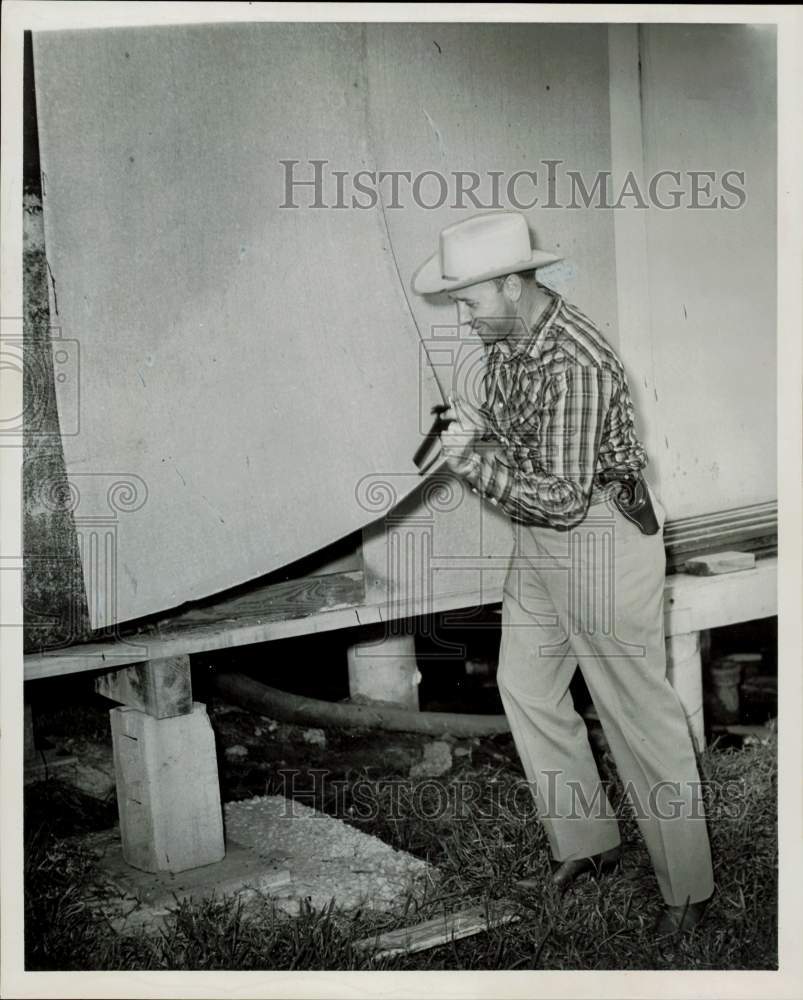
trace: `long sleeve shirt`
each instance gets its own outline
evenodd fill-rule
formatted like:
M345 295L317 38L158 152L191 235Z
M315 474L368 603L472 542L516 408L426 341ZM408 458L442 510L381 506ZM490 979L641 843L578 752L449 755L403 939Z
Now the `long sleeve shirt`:
M498 342L488 350L484 381L485 399L481 408L488 430L470 449L455 469L471 486L517 522L566 529L582 520L590 503L604 498L611 489L604 484L616 476L639 472L647 463L646 452L635 434L633 408L624 367L592 322L555 292L545 288L553 300L525 336Z

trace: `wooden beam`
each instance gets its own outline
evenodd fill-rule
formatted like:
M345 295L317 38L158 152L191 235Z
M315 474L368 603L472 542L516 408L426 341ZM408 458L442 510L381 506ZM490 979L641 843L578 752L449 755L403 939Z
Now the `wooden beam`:
M777 615L777 558L759 560L755 569L711 577L677 574L668 578L665 593L665 630L667 635L694 632Z
M386 603L366 603L363 598L362 574L348 573L346 584L339 587L342 604L333 603L303 617L273 619L270 602L262 603L251 594L249 613L240 618L234 601L190 611L165 620L151 631L124 636L122 640L90 643L24 656L25 681L78 672L112 668L151 659L222 649L302 635L356 627L389 620ZM755 570L713 578L670 575L665 583L665 634L692 632L777 614L777 556L759 560ZM444 612L501 602L501 585L498 592L487 589L438 595L434 609L429 606L429 599L411 599L395 607L401 617L414 617L429 611ZM720 594L728 598L720 605Z
M720 549L731 548L759 555L777 553L777 501L763 503L702 515L675 519L667 523L664 530L664 538L668 570L678 570L688 558Z
M186 715L192 712L192 696L190 662L189 655L181 655L162 659L152 660L123 667L98 676L95 680L95 689L97 693L125 706L138 709L157 719Z
M359 950L371 951L373 960L428 950L450 942L472 936L519 919L519 909L507 900L497 902L490 902L488 906L476 905L451 913L447 913L421 923L357 941L354 946Z
M288 581L242 591L233 596L196 602L187 609L114 639L105 639L70 647L27 654L24 659L25 681L36 680L78 672L116 668L148 660L234 647L317 632L359 626L383 620L380 614L364 606L363 572L347 572L330 576Z

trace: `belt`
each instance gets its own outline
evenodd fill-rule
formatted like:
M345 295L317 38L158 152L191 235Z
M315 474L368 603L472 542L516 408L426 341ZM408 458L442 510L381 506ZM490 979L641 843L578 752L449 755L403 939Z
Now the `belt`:
M638 527L644 535L656 535L660 529L646 481L640 473L625 475L618 473L600 473L595 476L596 485L604 488L604 495L599 500L610 499L621 514ZM514 516L510 520L515 524L530 527L547 527L562 531L568 529L555 525L547 519L530 519L524 521Z

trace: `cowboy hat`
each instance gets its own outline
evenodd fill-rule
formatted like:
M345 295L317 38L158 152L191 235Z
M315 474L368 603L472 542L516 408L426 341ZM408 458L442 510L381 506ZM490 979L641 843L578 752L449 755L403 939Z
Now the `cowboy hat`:
M429 294L450 291L512 273L534 269L558 261L560 257L545 251L532 249L528 227L524 216L516 212L503 211L482 214L450 225L441 231L439 250L420 266L412 278L412 289L419 294Z

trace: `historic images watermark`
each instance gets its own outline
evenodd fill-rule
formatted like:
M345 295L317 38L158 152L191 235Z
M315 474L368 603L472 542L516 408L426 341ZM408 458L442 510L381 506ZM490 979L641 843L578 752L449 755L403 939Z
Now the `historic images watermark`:
M663 169L641 180L631 171L616 181L611 171L598 171L590 175L567 167L562 159L542 159L532 169L475 171L471 170L439 171L336 169L328 159L290 159L280 159L283 196L280 209L370 210L377 208L396 210L414 207L432 210L443 208L482 210L581 209L711 209L740 210L747 201L745 170L691 170Z
M682 782L665 780L651 786L646 795L630 783L624 785L613 805L601 783L591 795L574 779L563 780L560 770L543 771L539 788L524 779L494 783L473 779L461 779L447 783L434 779L415 780L394 778L372 781L366 778L351 780L336 778L327 769L314 769L304 772L291 768L278 771L276 775L285 804L282 818L292 818L298 814L298 805L315 808L335 817L360 822L376 820L403 820L414 817L428 822L472 814L480 822L496 822L505 816L520 819L562 819L580 821L595 819L623 819L671 821L736 822L743 820L749 807L748 792L744 780L731 779L727 781L697 780Z

